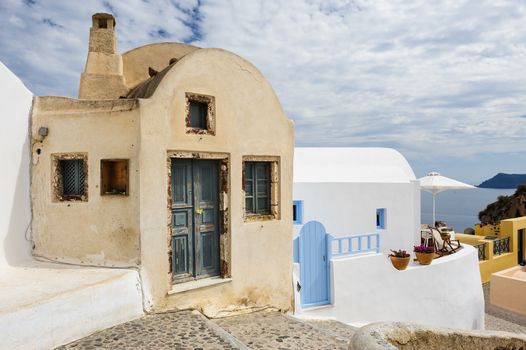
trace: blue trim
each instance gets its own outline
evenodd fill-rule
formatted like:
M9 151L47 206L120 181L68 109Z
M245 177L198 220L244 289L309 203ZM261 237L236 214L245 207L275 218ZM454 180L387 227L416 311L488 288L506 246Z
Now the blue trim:
M385 229L386 227L386 209L384 208L378 208L380 209L376 209L376 228L379 229Z
M293 203L293 211L295 206L296 210L296 219L293 218L293 224L295 225L299 225L303 224L303 200L294 200Z
M374 252L379 253L380 249L380 233L378 232L372 233L360 234L342 237L334 237L332 238L329 246L330 250L329 256L332 257L345 256L361 254L369 252ZM335 246L333 250L333 245Z

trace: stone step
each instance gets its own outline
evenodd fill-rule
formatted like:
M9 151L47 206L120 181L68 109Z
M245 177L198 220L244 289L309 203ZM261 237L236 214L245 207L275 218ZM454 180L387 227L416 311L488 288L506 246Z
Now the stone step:
M346 334L342 331L343 327L340 323L333 330L330 323L321 325L312 323L311 324L276 311L261 311L253 313L211 320L237 340L249 348L268 349L347 349L349 340ZM336 323L331 323L335 327Z
M217 319L209 319L197 311L187 310L181 310L147 315L141 318L109 328L63 346L58 349L140 349L144 348L167 349L179 348L206 349L290 349L347 349L353 331L351 327L337 321L303 321L276 311L262 311Z

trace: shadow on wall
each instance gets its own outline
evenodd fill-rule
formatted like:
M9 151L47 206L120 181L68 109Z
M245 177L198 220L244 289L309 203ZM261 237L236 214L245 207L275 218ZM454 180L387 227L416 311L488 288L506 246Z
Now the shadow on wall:
M30 232L31 228L30 187L30 154L29 137L27 137L21 150L21 158L15 188L13 194L13 199L11 209L11 213L7 230L7 234L4 240L3 245L5 259L8 265L12 266L21 265L25 262L31 260L31 236Z

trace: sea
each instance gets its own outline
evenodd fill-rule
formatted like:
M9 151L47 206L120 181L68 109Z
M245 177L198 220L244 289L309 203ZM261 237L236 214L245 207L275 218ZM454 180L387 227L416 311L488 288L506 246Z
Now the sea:
M516 189L497 189L475 188L476 189L458 190L447 190L436 195L436 220L443 221L457 232L463 232L465 228L469 227L473 228L476 223L479 223L478 214L481 210L485 209L487 205L496 201L498 196L503 195L510 195L514 193ZM427 224L432 224L432 194L421 190L421 222Z

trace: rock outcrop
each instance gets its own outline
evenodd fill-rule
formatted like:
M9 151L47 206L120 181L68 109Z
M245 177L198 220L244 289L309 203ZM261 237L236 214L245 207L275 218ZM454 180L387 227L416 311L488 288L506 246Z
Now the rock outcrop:
M479 219L482 225L490 224L494 225L505 219L514 218L524 216L526 216L526 184L519 186L514 194L510 196L499 196L497 201L488 205L485 209L479 212Z

